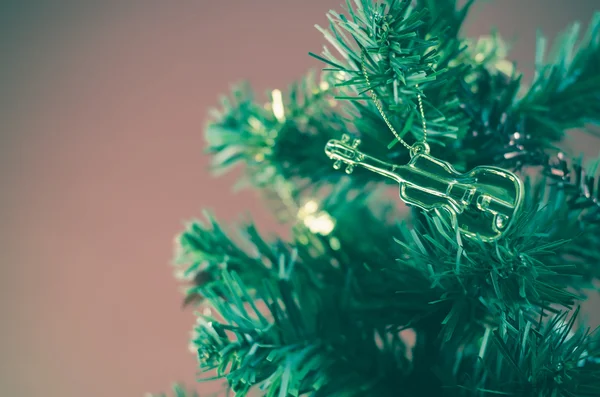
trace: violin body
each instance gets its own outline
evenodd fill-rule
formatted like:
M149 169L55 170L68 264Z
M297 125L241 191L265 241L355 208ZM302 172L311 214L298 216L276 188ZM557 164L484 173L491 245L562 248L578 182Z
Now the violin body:
M508 229L521 206L523 188L521 180L512 173L497 167L479 166L464 174L457 171L448 163L424 154L416 154L406 166L412 173L402 170L401 174L408 180L400 182L400 196L407 204L416 206L425 210L445 210L461 233L469 237L477 237L488 241L497 239Z

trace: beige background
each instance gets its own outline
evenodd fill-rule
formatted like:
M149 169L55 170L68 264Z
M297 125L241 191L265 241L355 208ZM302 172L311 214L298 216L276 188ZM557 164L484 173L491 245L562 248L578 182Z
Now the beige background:
M95 4L21 1L0 3L0 173L2 193L0 197L0 396L65 397L141 396L145 392L167 390L173 381L194 382L196 361L187 348L193 313L180 310L181 297L170 266L173 236L181 230L183 221L200 215L201 208L211 208L222 221L235 221L250 212L264 231L275 231L272 218L252 192L231 193L232 175L217 180L210 178L203 150L203 127L207 111L235 80L249 79L259 91L284 86L320 63L307 56L308 51L319 52L324 41L312 25L326 23L325 12L338 6L341 0L201 0L182 2L99 2ZM512 55L526 71L531 71L536 26L553 35L575 18L588 22L596 0L504 0L476 8L466 30L473 35L486 33L495 25L506 38L517 38ZM579 140L575 143L589 155L596 155L600 146Z

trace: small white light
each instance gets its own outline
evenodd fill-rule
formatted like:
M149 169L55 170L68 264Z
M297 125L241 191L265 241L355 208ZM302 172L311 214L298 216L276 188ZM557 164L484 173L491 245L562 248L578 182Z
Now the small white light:
M273 113L277 120L281 122L285 121L285 112L282 97L282 93L280 90L276 89L272 91L272 105Z
M333 230L335 225L331 217L323 212L315 216L308 216L304 221L305 226L307 226L311 232L317 234L326 235L330 234Z
M309 200L304 206L304 211L309 214L311 214L315 213L318 209L318 204L316 201L312 200Z
M311 232L316 234L327 235L331 233L335 226L335 222L327 212L323 211L319 211L319 204L314 200L309 200L298 210L298 218Z

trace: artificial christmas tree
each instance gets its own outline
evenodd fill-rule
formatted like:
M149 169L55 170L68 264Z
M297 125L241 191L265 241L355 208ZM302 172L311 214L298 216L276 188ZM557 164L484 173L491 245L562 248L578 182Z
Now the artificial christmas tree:
M291 226L291 238L267 240L251 224L243 229L241 238L230 238L213 218L192 222L178 238L176 262L180 277L190 283L186 302L201 306L192 344L207 377L224 378L230 391L242 397L254 390L265 396L600 396L600 349L597 336L578 324L578 307L600 274L600 190L595 178L597 162L572 161L556 148L569 130L600 123L600 14L594 15L583 40L576 24L555 44L554 54L547 58L544 38L539 36L535 78L529 87L523 86L517 69L505 59L506 47L497 35L469 41L458 34L472 2L459 7L456 0L348 1L345 14L329 12L330 28L321 30L335 53L327 48L318 57L326 66L321 76L309 75L286 92L272 91L267 105L258 102L246 85L236 88L207 126L206 135L216 170L244 163L247 183L264 192L279 220ZM401 197L386 195L393 184L399 185Z

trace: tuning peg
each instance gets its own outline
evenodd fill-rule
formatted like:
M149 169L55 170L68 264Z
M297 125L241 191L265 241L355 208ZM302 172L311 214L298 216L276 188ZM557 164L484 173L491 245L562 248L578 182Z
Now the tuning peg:
M354 165L350 164L346 167L345 171L347 175L352 173L354 169Z
M334 169L339 170L341 168L342 164L341 160L338 160L334 162L333 167Z
M343 134L342 137L342 142L345 143L349 142L350 140L350 139L349 135L345 134Z
M361 141L360 139L354 139L353 143L352 144L352 148L356 149L359 145L360 145Z

